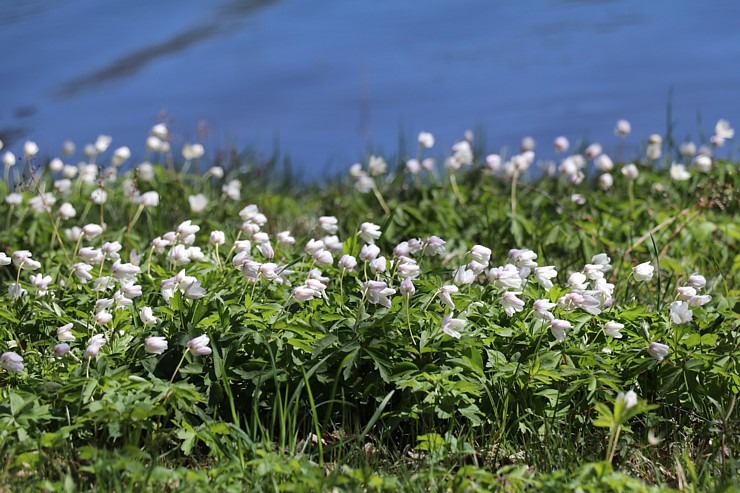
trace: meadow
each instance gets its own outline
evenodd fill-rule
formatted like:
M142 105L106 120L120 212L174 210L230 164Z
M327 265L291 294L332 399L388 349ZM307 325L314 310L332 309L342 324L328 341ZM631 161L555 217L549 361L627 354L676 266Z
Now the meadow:
M58 159L29 141L14 153L4 148L5 181L0 186L0 298L0 491L585 491L737 491L740 446L740 346L738 166L722 157L735 132L722 120L704 144L676 143L670 135L647 137L636 159L624 163L621 139L631 129L621 120L612 143L570 143L564 136L554 140L555 160L538 160L535 143L525 138L516 153L492 152L469 133L449 150L438 148L431 133L421 132L412 152L388 156L367 155L343 176L313 185L291 181L278 158L233 152L206 159L201 143L186 144L176 152L166 125L152 127L142 162L132 163L129 148L112 148L108 135L79 150L66 142Z

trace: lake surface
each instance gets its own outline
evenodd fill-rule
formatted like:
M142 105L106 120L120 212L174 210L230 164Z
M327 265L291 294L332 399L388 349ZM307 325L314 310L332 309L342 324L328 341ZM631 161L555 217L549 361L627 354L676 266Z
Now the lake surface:
M665 133L667 103L671 90L675 138L700 140L697 115L707 136L721 117L740 128L740 1L620 0L544 0L520 1L468 0L303 0L142 1L122 0L3 0L0 12L0 137L17 152L25 139L34 139L48 156L56 155L63 140L72 139L80 148L103 132L113 136L113 146L128 145L140 158L149 128L163 117L170 125L176 150L185 141L203 139L208 150L251 147L268 155L276 144L309 179L342 171L369 151L396 152L402 135L410 149L419 130L433 131L437 139L436 154L441 157L466 129L478 128L489 150L517 147L522 136L531 135L538 141L538 156L552 157L551 142L557 135L601 141L607 150L617 145L613 132L616 119L627 118L634 129L626 144L635 151L650 132ZM737 153L738 145L732 141L723 153Z

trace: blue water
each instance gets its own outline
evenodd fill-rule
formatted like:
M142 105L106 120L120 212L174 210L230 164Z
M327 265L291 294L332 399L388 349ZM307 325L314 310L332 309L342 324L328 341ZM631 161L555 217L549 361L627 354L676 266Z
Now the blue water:
M515 148L523 135L534 135L542 158L551 155L551 141L557 135L601 141L607 149L617 143L612 131L617 118L630 119L634 130L627 143L634 151L649 133L666 131L666 105L671 91L675 138L700 140L700 130L709 135L720 117L740 127L740 1L692 1L668 0L544 0L520 1L468 0L328 0L196 1L66 0L3 0L0 12L0 136L9 148L19 150L25 138L36 140L47 155L55 155L64 139L73 139L80 148L101 133L113 135L113 147L126 144L140 157L148 129L162 117L171 125L175 149L185 141L203 139L208 150L252 147L268 155L276 144L308 178L343 170L368 151L394 152L402 135L413 142L420 129L433 132L437 138L436 153L441 156L468 128L480 128L488 149ZM736 142L722 152L738 152Z

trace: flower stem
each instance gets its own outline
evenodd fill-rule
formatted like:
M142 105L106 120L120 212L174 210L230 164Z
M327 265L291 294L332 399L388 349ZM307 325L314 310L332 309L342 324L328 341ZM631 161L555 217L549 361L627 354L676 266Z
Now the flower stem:
M169 381L170 385L174 380L174 379L178 372L189 350L190 349L186 349L183 353L183 354L180 360Z

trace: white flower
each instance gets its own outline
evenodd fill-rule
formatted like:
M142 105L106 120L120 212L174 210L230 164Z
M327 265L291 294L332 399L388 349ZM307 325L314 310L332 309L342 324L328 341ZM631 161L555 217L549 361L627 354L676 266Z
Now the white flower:
M19 284L21 283L9 282L7 288L8 294L10 298L15 299L20 298L26 295L27 291Z
M719 119L715 126L715 136L719 137L722 139L732 139L734 136L734 129L731 128L729 122L724 119Z
M575 272L569 276L567 284L571 289L581 291L587 289L588 286L587 277L584 273L579 272Z
M634 181L639 175L639 171L635 164L630 163L624 166L621 171L624 176L628 179Z
M551 321L554 319L554 315L549 311L557 305L551 302L547 299L538 299L533 303L533 307L534 311L533 313L535 317L541 320Z
M702 306L708 303L713 299L710 295L695 295L697 296L692 296L689 301L689 306Z
M8 194L5 198L5 202L10 205L13 206L17 206L22 204L23 202L23 195L19 193L15 192Z
M362 246L359 256L360 259L367 262L371 261L377 258L380 253L380 248L373 244L366 244Z
M629 121L622 119L617 121L615 128L615 135L622 137L629 135L631 131L631 125Z
M679 145L679 150L680 154L686 157L692 157L696 154L697 148L696 150L696 145L692 142L685 142Z
M712 163L712 158L706 155L698 155L693 159L692 163L695 168L699 171L705 173L711 171Z
M624 325L613 320L604 324L604 333L609 336L613 338L620 339L623 337L620 330L624 328Z
M650 262L644 262L632 268L633 273L633 277L638 281L649 281L653 278L654 268Z
M468 285L472 284L475 280L476 276L473 271L468 269L464 266L460 266L455 272L453 278L453 282L457 285Z
M418 142L420 147L425 148L430 148L434 146L435 140L433 134L429 132L421 131L418 136Z
M437 294L441 302L445 305L452 309L456 308L451 297L451 294L458 293L459 291L458 287L454 285L446 285L439 288Z
M370 156L368 164L368 170L370 175L375 176L383 174L387 171L387 164L385 160L381 157L375 156Z
M240 200L241 196L241 189L242 185L240 181L236 179L233 179L226 184L222 186L222 191L230 198L235 201Z
M190 352L195 356L202 356L211 354L212 352L211 348L207 346L210 342L210 338L206 335L202 335L190 340L187 345Z
M553 282L550 280L557 277L557 272L554 266L543 266L541 267L536 267L534 270L534 277L537 282L545 291L549 291L553 286Z
M118 148L114 151L112 160L111 164L114 166L119 166L131 157L131 152L129 148L124 146Z
M505 313L510 317L514 315L514 313L523 311L525 305L524 301L516 297L521 294L521 292L513 291L508 291L502 294L501 303L504 308Z
M72 218L76 216L76 210L70 203L66 202L59 207L58 214L63 220L66 220Z
M648 347L647 352L654 358L659 361L661 361L669 354L670 350L669 346L661 343L655 342L651 342Z
M357 264L357 260L351 255L345 254L339 259L338 266L345 270L351 271L355 268Z
M107 193L104 189L100 188L96 188L91 192L90 198L92 202L99 205L106 203L107 199Z
M563 152L567 151L570 146L569 140L564 136L560 136L554 139L553 145L555 152Z
M486 156L485 165L489 174L494 174L498 172L501 168L502 164L502 159L500 155L496 154L491 154Z
M48 275L44 276L41 274L32 275L30 277L30 281L33 286L37 289L38 296L43 296L47 294L49 285L52 281L52 277Z
M673 163L670 169L670 175L673 180L678 181L684 181L688 180L692 175L687 171L685 166L681 164Z
M363 284L363 288L368 300L374 304L379 304L387 308L391 308L391 302L389 297L396 293L396 289L389 288L385 282L377 281L367 281Z
M706 279L702 274L695 273L688 277L688 284L693 287L699 289L703 288L706 284Z
M85 358L92 358L97 356L101 348L107 341L103 334L96 334L89 339L87 348L86 349L84 355Z
M445 246L446 242L440 238L436 236L430 236L425 240L423 249L424 248L427 255L441 255L445 253Z
M286 230L281 232L277 233L277 242L282 244L291 245L295 244L296 241L294 237L292 236L291 232Z
M140 311L140 318L142 322L146 325L156 325L160 321L153 315L153 311L151 307L145 306Z
M320 294L315 290L305 285L295 287L292 291L292 295L297 301L302 302L308 301L313 299Z
M456 339L460 339L461 335L456 329L462 328L466 325L466 321L462 319L454 318L452 313L448 313L448 314L444 316L441 322L441 327L444 333Z
M523 284L523 279L521 278L519 270L512 264L507 264L502 267L495 267L489 270L486 274L490 282L493 282L496 287L502 289L512 289L517 290L521 288Z
M471 250L471 255L472 259L479 263L487 265L490 261L492 253L491 249L481 245L474 245Z
M407 172L413 175L414 175L418 174L421 170L422 169L421 164L417 159L410 159L406 161L405 168Z
M623 401L625 410L629 409L633 407L638 404L638 399L637 394L632 390L630 390L626 393L622 393L620 392L617 396L616 401Z
M205 151L203 145L198 143L194 144L188 144L184 144L181 152L184 159L188 161L198 159L203 156Z
M602 146L598 143L591 143L585 150L585 154L589 159L593 159L600 155L602 152Z
M23 357L14 352L4 352L0 357L0 366L7 371L14 373L20 373L24 370Z
M162 336L151 336L145 339L145 352L152 354L161 354L168 349L168 344L166 338Z
M151 208L155 207L159 205L159 199L160 201L159 194L155 191L150 191L141 195L138 200L139 204L147 208Z
M606 154L601 154L594 159L594 163L597 169L603 172L608 172L612 170L614 166L612 159Z
M26 141L23 147L24 154L27 158L31 158L37 155L39 151L39 147L38 146L35 142L31 141Z
M373 244L376 240L380 238L381 234L380 230L380 226L372 223L365 222L361 225L359 233L360 238L367 243Z
M674 324L682 324L691 322L693 318L693 313L689 307L689 303L684 301L675 301L670 304L670 317Z
M3 163L6 168L7 168L11 167L15 165L17 161L15 155L11 152L10 151L6 151L3 155Z
M413 283L413 279L411 277L407 277L401 281L399 288L400 293L404 296L410 297L415 294L416 289Z
M76 340L75 336L71 332L73 325L72 323L68 323L58 328L56 332L58 340L61 342L71 342Z
M605 173L599 176L599 185L603 190L607 190L611 188L613 185L614 181L612 175L608 173Z
M69 345L65 343L59 343L54 346L52 350L53 355L57 358L61 358L65 356L70 350L71 349Z
M225 243L225 234L223 231L215 230L210 233L209 242L213 245L221 245Z
M334 216L320 216L319 219L319 224L323 230L330 234L336 234L338 230L338 219Z
M550 329L552 334L558 342L562 342L566 337L565 329L571 329L571 323L565 320L553 319L550 324Z
M104 230L102 226L95 224L86 224L82 229L83 234L86 238L91 239L101 235Z

